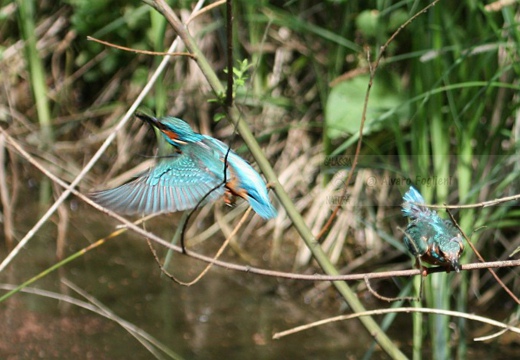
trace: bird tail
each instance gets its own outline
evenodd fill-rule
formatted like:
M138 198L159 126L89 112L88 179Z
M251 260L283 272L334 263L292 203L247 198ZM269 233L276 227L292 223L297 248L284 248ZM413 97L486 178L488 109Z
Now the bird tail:
M254 211L264 219L269 219L273 218L277 216L277 211L270 202L270 201L266 191L265 194L261 194L257 193L252 196L254 194L248 194L247 199Z
M403 215L412 219L418 218L420 214L429 211L429 209L419 204L425 204L425 200L422 196L414 187L410 186L409 190L405 194L403 197L404 202L402 205L402 211Z

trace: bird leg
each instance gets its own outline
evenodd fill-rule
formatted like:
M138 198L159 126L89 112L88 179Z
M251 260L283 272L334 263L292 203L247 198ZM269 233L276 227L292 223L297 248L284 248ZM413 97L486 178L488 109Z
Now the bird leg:
M421 271L421 273L420 271L422 277L426 277L428 274L428 268L424 266L422 266L422 262L420 258L420 256L419 256L417 257L416 258L415 267Z
M228 189L227 188L224 194L224 202L229 206L234 206L236 201L236 196Z

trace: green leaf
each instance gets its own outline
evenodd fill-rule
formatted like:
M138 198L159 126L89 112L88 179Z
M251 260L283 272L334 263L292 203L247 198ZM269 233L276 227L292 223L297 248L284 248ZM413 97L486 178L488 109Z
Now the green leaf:
M401 9L400 9L391 13L389 21L388 30L390 31L394 31L396 30L409 19L409 14L405 11Z
M217 122L218 122L226 117L224 113L216 113L214 116L214 121Z
M333 88L327 100L325 116L326 128L328 136L333 139L350 134L356 133L360 128L363 109L369 79L369 75L361 75L347 81L342 82ZM398 79L389 82L389 84L379 77L374 81L370 96L367 111L364 129L364 134L367 134L382 127L384 122L396 114L401 117L406 116L405 110L399 107L404 101L403 97L399 95L401 91Z
M361 33L367 37L372 37L377 35L378 26L379 20L379 12L376 10L365 10L360 13L356 18L356 26Z

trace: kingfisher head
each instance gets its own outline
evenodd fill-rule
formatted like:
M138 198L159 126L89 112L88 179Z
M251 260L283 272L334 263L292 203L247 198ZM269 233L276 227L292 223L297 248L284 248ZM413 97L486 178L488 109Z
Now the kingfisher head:
M146 122L159 129L167 141L172 145L176 147L203 140L203 136L193 131L189 124L182 120L181 119L169 116L158 118L151 117L142 113L136 112L137 117Z
M460 234L456 234L458 235L452 238L447 241L440 244L438 248L440 254L444 259L456 272L460 272L461 269L459 260L464 248L462 240Z

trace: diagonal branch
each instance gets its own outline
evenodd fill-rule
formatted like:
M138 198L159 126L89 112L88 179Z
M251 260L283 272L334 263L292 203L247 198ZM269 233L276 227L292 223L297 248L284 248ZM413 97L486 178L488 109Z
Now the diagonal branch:
M358 139L356 149L353 160L352 165L347 178L345 182L345 186L342 193L343 198L346 194L350 183L357 165L363 139L363 131L366 120L366 116L368 108L368 104L372 87L376 72L387 48L393 42L400 32L416 19L438 3L441 0L434 0L434 1L419 11L399 27L390 37L381 48L376 60L372 64L370 57L370 51L367 49L367 59L370 76L368 86L365 95ZM317 236L318 242L322 237L328 231L341 207L341 203L338 203L333 212Z
M3 261L0 265L0 272L2 272L7 266L36 233L47 221L58 208L73 191L74 187L76 187L95 164L106 150L115 138L117 133L129 120L144 98L148 93L166 66L170 59L167 55L161 62L146 85L120 121L109 136L72 182L47 211L29 231ZM178 40L176 39L169 48L168 52L173 52L177 46ZM194 10L195 12L203 6L200 0Z
M0 127L0 134L4 135L10 146L56 184L71 192L89 205L103 212L121 222L125 227L119 229L54 265L40 275L36 276L0 298L0 302L21 289L46 275L50 272L66 264L87 252L114 238L129 229L140 235L177 252L182 254L182 249L147 231L137 226L152 216L141 219L133 223L121 216L102 207L57 177L30 155L23 148L16 140L9 136L5 130ZM231 270L266 276L288 279L310 281L355 281L371 279L379 279L403 276L407 277L421 275L422 271L415 269L411 270L391 271L378 273L339 275L312 275L289 273L235 264L222 261L190 251L186 255L198 260ZM512 267L520 267L520 260L509 260L485 263L467 264L461 266L461 270L469 270L489 268ZM443 266L426 269L428 274L447 271Z
M469 238L461 228L451 212L447 209L448 214L451 220L456 227L466 240L469 245L479 260L483 263L486 262L480 253L475 247ZM520 305L520 300L503 282L498 276L492 268L487 268L491 274L499 284L516 303Z
M347 315L342 315L318 321L308 324L296 327L292 329L276 333L273 335L273 339L278 339L282 337L306 330L315 327L334 322L347 320L363 316L379 315L393 313L419 313L436 314L457 317L477 321L488 324L508 330L518 334L520 334L520 328L508 325L491 319L476 315L453 311L438 309L418 308L415 307L411 308L400 308L392 309L374 310L363 313Z
M232 4L232 0L226 0L226 22L227 54L227 88L225 104L227 108L233 106L233 86L234 82L233 65L233 27Z
M229 118L236 126L240 134L269 182L273 184L274 190L280 202L286 211L288 216L318 263L328 275L338 275L338 271L330 261L292 202L285 190L279 182L275 173L262 151L246 122L239 120L239 112L235 105L227 108ZM142 0L146 3L158 10L167 20L183 41L188 51L195 55L195 60L218 98L224 93L223 86L204 55L177 16L164 0ZM387 336L372 318L368 317L359 319L383 349L393 358L405 358L405 356ZM361 312L365 310L355 293L343 282L332 282L352 309L356 312Z

